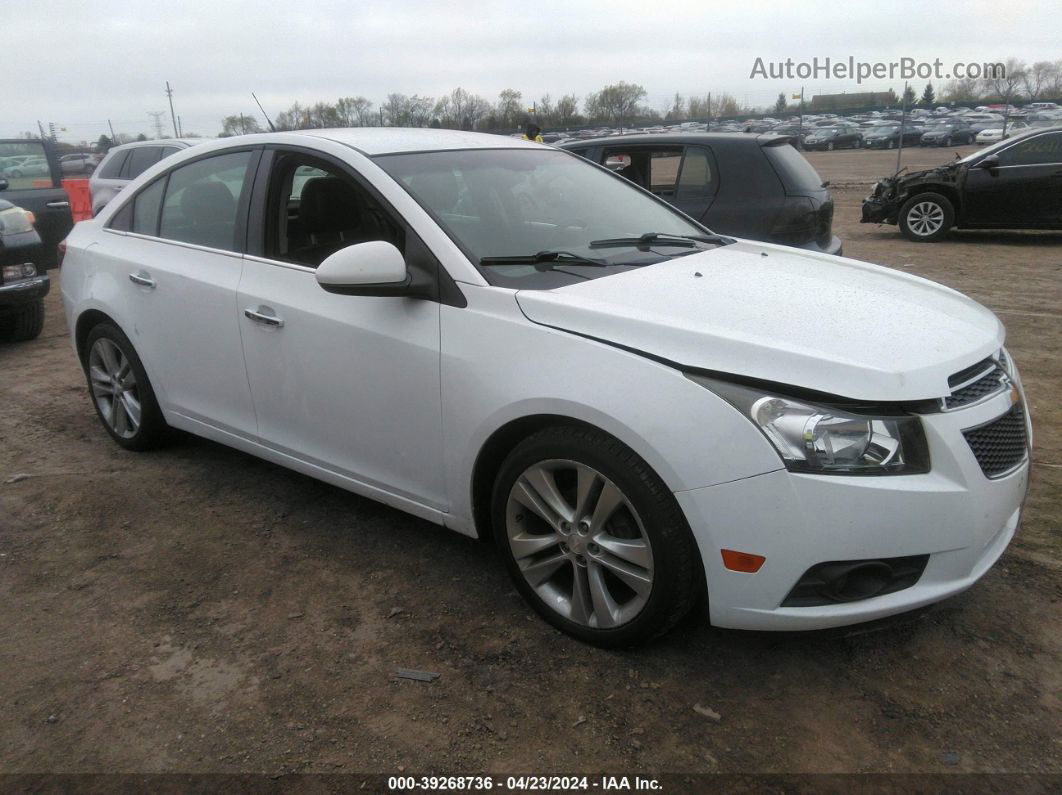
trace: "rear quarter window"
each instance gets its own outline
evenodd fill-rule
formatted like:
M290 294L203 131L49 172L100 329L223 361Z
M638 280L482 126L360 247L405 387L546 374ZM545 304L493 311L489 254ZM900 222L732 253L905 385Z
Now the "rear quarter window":
M119 178L121 172L125 162L129 155L130 149L116 152L109 156L97 173L100 178L113 179Z
M782 182L787 194L804 194L810 192L818 192L822 190L822 179L804 156L791 145L787 144L762 147L764 153Z
M150 147L146 146L137 148L131 150L127 161L121 173L121 178L131 180L137 177L148 168L156 163L160 159L161 151L161 147Z

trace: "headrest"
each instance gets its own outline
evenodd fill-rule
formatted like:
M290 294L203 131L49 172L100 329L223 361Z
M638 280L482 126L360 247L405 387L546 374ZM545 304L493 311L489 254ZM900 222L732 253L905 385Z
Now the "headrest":
M303 230L308 233L333 232L356 229L359 225L360 217L360 200L355 188L345 181L337 177L316 177L306 182L301 193L299 214Z

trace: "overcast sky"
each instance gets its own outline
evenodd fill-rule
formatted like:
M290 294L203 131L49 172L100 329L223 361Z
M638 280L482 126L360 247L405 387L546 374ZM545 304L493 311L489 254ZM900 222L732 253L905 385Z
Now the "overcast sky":
M285 0L106 0L1 0L3 72L0 138L36 129L37 120L67 128L62 140L96 140L111 119L117 132L154 134L149 111L168 111L164 81L173 85L175 107L186 131L216 136L223 115L257 112L249 93L254 90L272 116L291 105L361 95L379 104L389 92L438 96L458 85L493 102L502 88L515 87L529 101L546 93L584 95L621 79L643 85L653 106L664 109L673 93L730 92L741 103L769 105L780 91L799 91L801 80L777 82L749 78L755 59L810 61L814 56L887 62L905 56L927 61L997 61L1016 56L1029 62L1062 58L1057 2L1047 0L967 1L953 4L898 0L867 4L848 1L782 3L643 0L497 2ZM903 87L902 80L869 82L808 79L807 94Z

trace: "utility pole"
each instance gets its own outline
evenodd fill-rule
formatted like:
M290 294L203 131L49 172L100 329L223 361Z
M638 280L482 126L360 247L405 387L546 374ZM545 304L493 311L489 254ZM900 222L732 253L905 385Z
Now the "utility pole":
M177 118L178 137L183 137L183 127L180 115Z
M901 100L902 109L901 122L897 152L896 170L898 174L900 169L901 155L903 147L904 131L907 115L907 103L906 99L908 88L908 83L906 80L903 96Z
M162 123L161 119L164 114L164 111L153 111L148 113L148 115L153 117L153 123L156 133L156 139L160 139L163 137L162 128Z
M707 113L706 132L710 130L710 125L712 116L711 107L712 103L711 96L711 92L708 92Z
M166 82L166 92L169 102L171 116L171 120L173 124L174 134L175 137L179 137L177 121L174 111L172 98L173 92L167 80Z

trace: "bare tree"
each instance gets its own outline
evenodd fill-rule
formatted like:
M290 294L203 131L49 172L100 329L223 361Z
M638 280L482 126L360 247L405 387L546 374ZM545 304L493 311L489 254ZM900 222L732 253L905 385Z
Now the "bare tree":
M347 127L357 127L372 126L376 116L372 113L373 103L362 95L356 97L342 97L337 100L335 108L340 126Z
M572 94L562 96L557 102L555 109L555 117L557 125L562 126L566 126L581 123L582 119L579 113L579 98Z
M959 102L971 102L979 100L983 94L979 79L973 78L964 78L949 81L943 89L941 97L943 101L954 103Z
M1043 94L1044 90L1050 87L1052 83L1057 77L1058 66L1054 63L1047 61L1041 61L1033 64L1025 70L1022 76L1022 82L1026 95L1030 101L1037 101Z
M673 121L683 120L687 118L688 107L686 101L679 92L675 92L670 109L666 113L666 119Z
M588 96L585 101L586 114L589 118L617 124L629 124L639 116L649 115L647 111L639 106L648 94L642 86L621 81L619 83L608 85L599 91Z
M498 102L495 109L495 114L500 124L505 127L513 127L518 126L526 112L522 103L522 93L514 89L508 88L500 92Z
M225 117L222 121L222 126L221 137L225 137L263 132L255 117L240 113Z
M1014 58L1008 58L1005 65L1005 73L983 78L983 85L986 92L993 97L997 97L1008 104L1015 95L1018 88L1024 83L1026 67L1025 62Z

